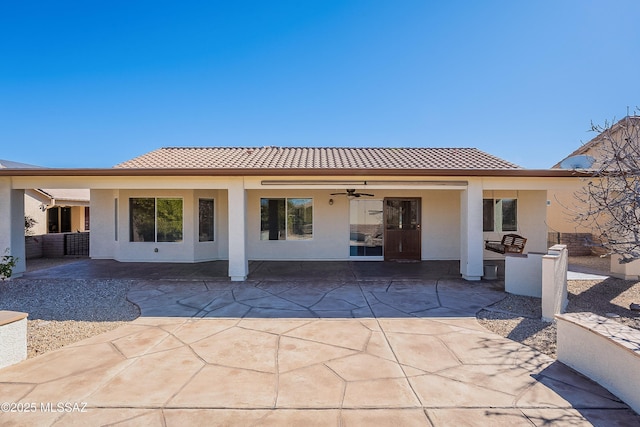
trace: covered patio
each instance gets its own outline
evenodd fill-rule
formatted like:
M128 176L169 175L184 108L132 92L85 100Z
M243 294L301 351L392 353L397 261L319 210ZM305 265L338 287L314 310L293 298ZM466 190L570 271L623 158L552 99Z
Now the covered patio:
M400 262L360 261L249 261L249 281L319 278L341 281L387 279L422 279L459 278L459 261L422 261ZM228 261L213 261L197 263L174 263L120 262L113 260L80 259L71 264L67 264L25 273L24 278L118 279L144 279L228 281ZM499 271L503 271L504 262L499 262L500 266Z

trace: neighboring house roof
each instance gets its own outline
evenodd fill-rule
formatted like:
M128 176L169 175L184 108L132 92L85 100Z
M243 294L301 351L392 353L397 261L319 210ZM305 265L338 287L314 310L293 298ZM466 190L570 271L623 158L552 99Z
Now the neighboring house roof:
M88 202L90 199L90 189L40 189L38 190L44 193L57 202Z
M596 161L592 167L592 169L597 169L599 164L598 160L601 160L602 154L599 148L606 138L610 136L614 136L623 129L623 127L628 125L636 128L640 128L640 116L626 116L592 139L580 147L557 163L551 167L555 169L561 168L561 163L568 158L579 155L589 155L595 158Z
M257 148L235 147L167 147L156 150L119 164L114 168L159 169L280 169L455 169L520 170L520 166L473 148L329 148L265 147Z
M0 168L13 169L25 169L40 168L42 167L38 166L22 163L5 160L0 159Z
M90 202L90 189L25 189L25 194L33 198L48 207L57 206L89 206Z

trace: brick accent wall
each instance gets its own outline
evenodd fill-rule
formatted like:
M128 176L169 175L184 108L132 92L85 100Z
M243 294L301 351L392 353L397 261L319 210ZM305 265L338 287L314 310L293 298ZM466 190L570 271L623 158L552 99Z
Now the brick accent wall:
M33 236L25 236L25 245L26 259L43 258L55 258L67 255L84 256L88 256L89 252L89 232L84 232L80 233L55 233ZM65 246L65 235L69 235L66 239L66 249Z
M44 240L43 247L43 257L48 258L64 257L64 233L53 233L49 234L43 235Z
M567 245L568 252L570 256L586 256L594 254L598 248L597 248L589 244L594 241L591 233L568 233L548 232L548 248L556 244L562 244Z
M43 254L43 244L44 240L42 235L35 236L25 236L25 245L26 259L42 258Z

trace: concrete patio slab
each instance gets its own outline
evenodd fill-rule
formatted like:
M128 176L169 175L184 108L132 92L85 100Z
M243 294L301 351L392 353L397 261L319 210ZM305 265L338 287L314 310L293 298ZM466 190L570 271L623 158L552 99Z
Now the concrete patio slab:
M317 276L326 268L338 267L341 276L299 278L300 266L293 265L278 279L276 266L264 262L254 267L261 274L242 284L221 280L150 280L146 277L127 277L132 283L129 299L139 305L143 316L123 327L0 370L0 401L35 405L35 412L4 411L0 415L1 425L214 425L388 426L509 425L537 426L548 425L640 425L640 417L607 391L563 365L530 348L488 332L475 321L476 310L503 297L494 283L471 283L449 278L396 278L394 270L374 279L363 267L323 265L314 267ZM46 403L71 403L70 410L48 411ZM181 269L171 267L169 276ZM407 264L418 272L420 265Z

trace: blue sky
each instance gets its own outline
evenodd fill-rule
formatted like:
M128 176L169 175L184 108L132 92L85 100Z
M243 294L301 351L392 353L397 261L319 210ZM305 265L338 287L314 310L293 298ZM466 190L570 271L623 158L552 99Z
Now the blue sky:
M3 2L0 8L0 159L53 167L108 167L162 146L246 146L475 147L528 168L547 168L596 135L588 131L591 124L620 118L639 104L640 32L637 25L640 3L634 0L450 1L407 0L317 1L143 1L60 1Z

